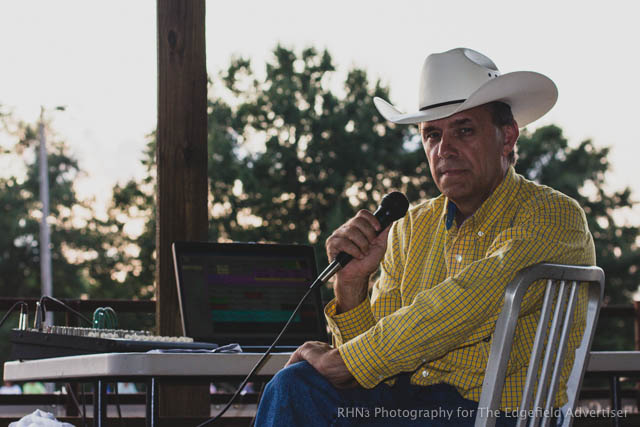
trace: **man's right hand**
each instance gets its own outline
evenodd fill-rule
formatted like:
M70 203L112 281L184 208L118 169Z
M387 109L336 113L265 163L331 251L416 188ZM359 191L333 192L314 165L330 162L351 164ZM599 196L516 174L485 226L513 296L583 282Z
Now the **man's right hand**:
M367 296L369 277L377 268L386 250L389 227L377 236L380 224L370 211L360 210L357 215L333 232L326 242L327 255L330 260L334 260L341 251L353 256L353 260L337 273L334 288L336 299L336 314L342 313L351 310L360 304Z

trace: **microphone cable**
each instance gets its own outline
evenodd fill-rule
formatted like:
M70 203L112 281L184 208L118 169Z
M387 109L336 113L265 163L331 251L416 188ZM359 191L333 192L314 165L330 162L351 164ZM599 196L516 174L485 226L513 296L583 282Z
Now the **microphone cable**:
M313 282L296 307L280 332L268 349L254 366L239 386L234 394L224 408L214 417L198 425L197 427L203 427L212 423L221 418L224 413L229 409L236 398L240 394L251 377L263 364L274 348L292 321L304 302L314 289L320 285L326 283L329 279L349 262L354 258L345 252L340 252L335 259ZM378 208L373 214L380 224L380 228L377 233L378 235L395 221L405 216L409 206L409 202L404 194L396 191L394 191L384 196Z
M314 289L319 285L324 283L322 273L310 286L296 307L280 332L273 342L254 366L238 387L236 391L222 410L214 417L198 425L197 427L202 427L210 424L221 418L224 413L229 409L237 397L239 396L249 380L257 370L261 368L266 359L271 353L273 349L277 344L282 336L285 332L302 306L305 301Z

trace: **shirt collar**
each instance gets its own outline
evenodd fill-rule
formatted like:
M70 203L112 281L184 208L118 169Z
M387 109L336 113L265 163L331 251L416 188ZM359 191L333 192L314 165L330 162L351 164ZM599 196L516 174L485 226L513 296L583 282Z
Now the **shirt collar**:
M488 223L493 222L499 215L503 211L507 201L516 190L519 182L513 166L510 166L507 171L503 180L495 190L472 216L467 219L467 221L472 220L476 226L481 227ZM445 197L445 226L447 231L453 226L457 209L456 205L449 199Z
M447 199L446 208L446 219L445 224L446 230L449 230L452 226L454 222L456 213L457 213L457 206L451 201Z

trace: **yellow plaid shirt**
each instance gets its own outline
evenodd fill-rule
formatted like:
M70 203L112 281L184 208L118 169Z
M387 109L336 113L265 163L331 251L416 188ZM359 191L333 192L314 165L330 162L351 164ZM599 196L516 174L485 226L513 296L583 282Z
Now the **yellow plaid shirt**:
M509 168L504 180L476 212L459 226L452 219L455 206L442 195L409 210L406 217L394 224L389 235L389 245L381 266L381 274L369 299L350 311L336 315L334 299L324 309L334 341L348 369L362 387L371 388L401 372L412 372L411 383L421 385L447 383L456 387L463 397L478 401L491 344L491 338L503 300L506 286L522 268L541 262L583 265L595 265L595 250L583 210L574 200L552 189L527 180ZM521 398L531 346L533 342L545 287L537 284L525 296L509 362L501 406L502 410L517 409ZM586 292L579 296L576 327L571 334L568 351L572 354L579 343L584 326ZM555 404L560 407L566 400L566 381L572 362L571 357L562 374Z

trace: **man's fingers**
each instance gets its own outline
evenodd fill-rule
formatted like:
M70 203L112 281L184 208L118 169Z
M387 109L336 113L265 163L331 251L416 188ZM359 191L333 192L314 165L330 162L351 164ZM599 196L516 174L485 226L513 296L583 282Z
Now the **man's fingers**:
M285 367L303 360L305 360L313 364L312 361L314 351L329 345L321 342L313 341L307 341L293 352L286 364Z
M369 211L361 210L357 215L335 231L327 241L327 251L330 258L333 259L341 252L347 253L359 259L363 258L368 252L371 244L376 238L378 230L380 226L376 218Z
M370 212L366 210L361 210L356 214L355 218L360 218L367 221L376 233L380 228L380 224L377 218Z
M300 347L293 352L285 365L285 367L288 367L290 365L298 362L304 360L301 355L299 349L300 351Z
M365 255L368 250L369 246L368 241L366 244L358 245L352 240L347 238L342 238L338 237L328 245L329 259L334 260L340 252L344 252L352 256L357 259L362 259Z
M378 235L373 243L373 244L378 245L380 245L386 247L386 244L391 227L387 227Z
M333 385L340 388L349 388L357 385L356 381L348 370L337 349L324 342L315 341L311 341L305 343L293 352L286 364L285 368L295 363L305 360L309 363L323 376Z

